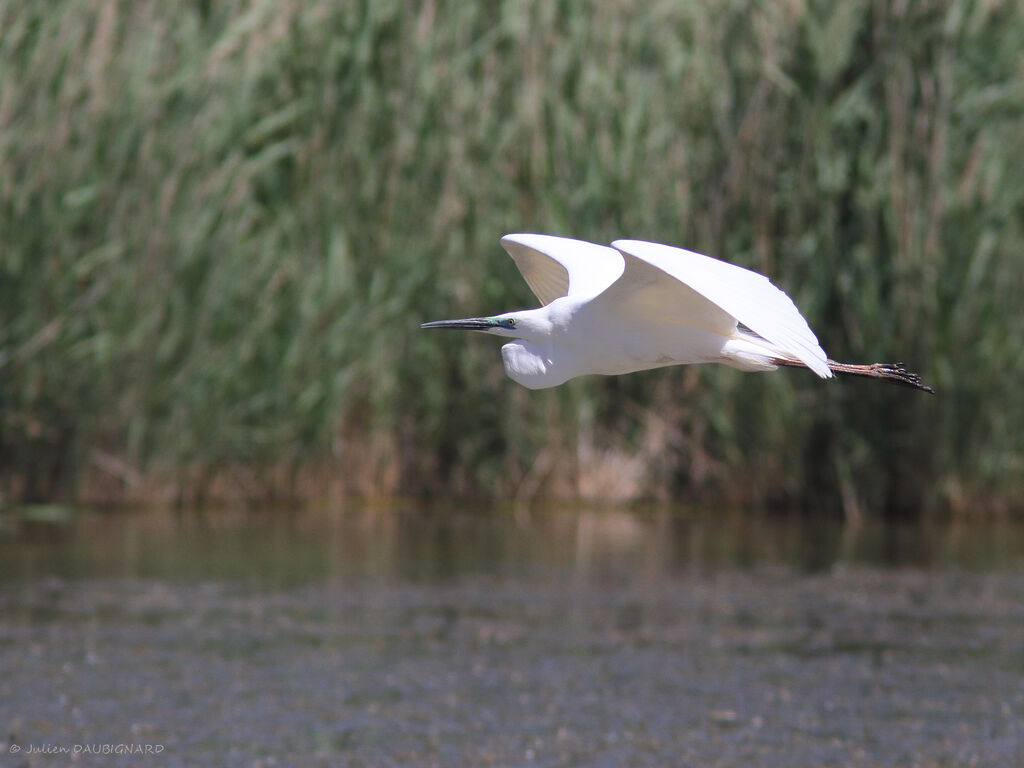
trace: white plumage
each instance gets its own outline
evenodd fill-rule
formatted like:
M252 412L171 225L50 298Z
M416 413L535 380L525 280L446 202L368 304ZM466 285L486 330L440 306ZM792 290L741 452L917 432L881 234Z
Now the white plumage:
M855 365L831 362L793 301L763 275L735 265L676 247L635 240L617 240L610 247L568 238L537 234L508 234L500 240L541 304L539 308L483 317L426 323L421 327L477 330L514 339L501 349L507 374L528 388L553 387L577 376L592 374L613 375L677 364L720 363L746 371L769 371L781 365L806 367L822 378L831 378L833 371L883 379L929 391L915 374L908 373L898 364Z
M612 245L626 256L627 268L621 282L644 270L644 265L655 268L691 289L730 318L728 332L735 334L737 321L776 346L782 357L794 357L823 378L831 377L826 355L813 332L789 296L775 286L763 275L717 259L679 248L636 240L617 240Z
M511 256L528 285L544 306L556 299L571 294L583 297L597 296L622 275L624 264L622 256L613 248L583 241L549 235L529 234L510 234L501 238L501 244Z

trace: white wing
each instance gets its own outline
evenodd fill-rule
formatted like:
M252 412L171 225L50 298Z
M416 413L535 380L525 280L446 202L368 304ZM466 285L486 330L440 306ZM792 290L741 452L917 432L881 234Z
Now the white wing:
M528 285L544 306L565 295L595 296L603 291L623 274L624 258L616 249L580 240L540 234L508 234L501 239L501 244L512 257Z
M822 378L829 378L832 374L826 363L827 357L807 323L791 299L762 275L726 262L682 249L654 243L631 240L617 240L612 245L624 254L626 263L623 285L628 281L647 286L664 281L663 275L668 275L683 284L680 300L689 304L693 313L693 291L708 302L710 306L698 310L710 329L735 331L736 320L806 365ZM653 268L664 274L655 274Z

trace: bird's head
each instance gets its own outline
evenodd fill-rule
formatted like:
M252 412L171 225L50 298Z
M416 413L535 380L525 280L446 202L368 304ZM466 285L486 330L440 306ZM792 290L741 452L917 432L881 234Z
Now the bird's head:
M539 314L536 309L517 312L511 312L491 317L483 317L435 321L421 324L421 328L432 329L451 329L480 331L499 336L528 339L550 334L550 322Z
M566 364L567 355L564 351L556 355L552 344L553 338L557 331L559 314L551 311L552 304L538 309L506 313L498 316L436 321L422 324L421 328L441 328L479 331L514 339L502 346L502 355L506 373L515 381L531 389L536 389L555 386L578 374L577 370Z

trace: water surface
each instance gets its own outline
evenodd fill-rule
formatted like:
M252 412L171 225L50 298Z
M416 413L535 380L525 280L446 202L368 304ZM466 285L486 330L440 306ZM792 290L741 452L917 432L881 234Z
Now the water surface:
M166 766L207 765L797 766L1024 765L1024 527L1007 523L908 527L846 526L820 520L667 509L512 509L353 505L348 508L295 512L88 511L54 507L0 512L0 765L66 765L70 757L44 751L121 745L128 754L78 754L77 764Z

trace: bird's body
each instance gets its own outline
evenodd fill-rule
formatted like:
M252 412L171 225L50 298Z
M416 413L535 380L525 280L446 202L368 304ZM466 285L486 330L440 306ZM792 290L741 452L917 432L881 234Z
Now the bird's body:
M612 247L547 235L506 235L501 241L543 306L489 317L426 323L424 328L457 328L482 331L514 339L501 348L505 369L511 379L531 389L553 387L578 376L593 374L614 375L673 365L717 362L746 371L770 371L781 365L809 368L824 379L835 371L888 380L927 390L917 377L898 366L837 364L828 359L808 325L789 297L760 274L707 256L659 244L628 240L615 241Z
M502 353L506 371L512 379L532 389L556 386L578 376L591 374L616 375L672 365L720 362L746 370L773 370L776 366L768 362L771 352L764 341L738 331L732 337L677 317L653 323L637 318L630 322L601 311L600 303L564 297L537 311L518 312L516 331L523 332L525 327L536 332L505 344Z

